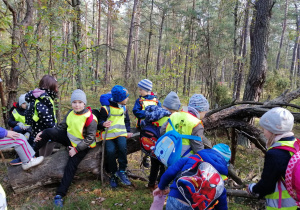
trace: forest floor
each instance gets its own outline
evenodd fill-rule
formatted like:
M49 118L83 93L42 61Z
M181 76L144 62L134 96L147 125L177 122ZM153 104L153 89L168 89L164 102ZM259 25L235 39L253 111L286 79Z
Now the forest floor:
M146 188L147 182L138 180L132 180L133 186L120 186L114 190L110 189L108 181L102 185L95 175L89 174L80 174L73 182L66 197L64 199L64 209L121 209L132 210L149 209L153 200L153 198L150 190ZM3 187L6 192L8 205L9 209L55 209L53 206L53 199L57 185L52 185L35 189L23 194L15 194L8 183L7 168L2 161L0 164L0 181ZM238 145L235 168L241 178L247 183L259 181L263 166L263 156L262 152L254 147L246 148ZM234 197L228 197L229 209L241 209L245 210L256 209L264 209L264 200L256 200ZM140 169L141 152L137 152L132 154L128 155L129 164L128 169L134 174L147 178L150 169ZM223 131L219 131L206 137L212 140L212 144L219 143L230 143ZM298 125L294 127L295 136L300 136L300 126ZM7 164L11 159L6 159Z

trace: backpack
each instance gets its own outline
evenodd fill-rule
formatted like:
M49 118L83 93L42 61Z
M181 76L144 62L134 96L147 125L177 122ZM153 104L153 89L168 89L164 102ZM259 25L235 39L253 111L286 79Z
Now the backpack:
M141 150L147 155L151 157L156 158L156 157L153 150L160 135L160 127L155 125L150 124L146 124L142 129L140 132L140 136Z
M224 181L219 173L211 164L195 158L196 157L188 157L197 161L192 167L180 173L175 179L176 185L178 189L185 199L188 204L194 209L199 210L203 210L213 208L218 202L217 200L224 191Z
M169 122L173 129L167 132L157 140L156 144L154 148L154 153L159 161L163 163L164 165L168 167L175 163L176 162L181 158L182 144L182 138L192 139L193 140L202 141L201 137L189 135L184 135L177 132L174 127L170 119L168 119L168 123ZM189 153L189 149L182 156L183 157L187 154Z
M274 149L281 149L289 151L294 153L289 161L286 171L285 178L285 185L288 192L291 197L295 200L298 207L300 207L300 175L299 177L300 171L300 140L298 139L297 138L294 144L294 148L293 148L286 146L280 146L272 148Z

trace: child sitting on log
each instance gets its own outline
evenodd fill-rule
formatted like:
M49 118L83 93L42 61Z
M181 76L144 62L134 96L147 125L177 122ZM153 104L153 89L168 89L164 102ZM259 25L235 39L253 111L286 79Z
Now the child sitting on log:
M59 187L57 188L56 195L54 198L54 204L59 207L63 207L63 198L66 194L76 172L77 168L79 164L86 155L88 153L89 149L95 147L96 143L95 139L97 127L97 119L88 108L85 108L87 101L85 93L82 90L78 89L72 92L71 99L72 110L69 111L62 122L58 126L57 128L50 128L46 129L37 135L36 139L37 143L37 148L40 148L48 142L49 140L60 143L67 147L69 150L69 156L70 156L64 171L64 174Z

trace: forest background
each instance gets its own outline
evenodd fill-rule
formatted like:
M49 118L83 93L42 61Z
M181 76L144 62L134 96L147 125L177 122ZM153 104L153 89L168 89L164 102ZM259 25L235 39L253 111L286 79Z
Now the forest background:
M69 99L72 91L77 88L82 88L87 94L89 107L100 108L99 95L108 92L115 84L124 85L130 91L129 111L133 106L134 100L138 97L137 84L141 79L148 78L153 82L153 90L161 101L171 91L177 92L183 105L187 105L189 97L195 93L201 93L207 97L212 109L225 105L233 101L263 101L279 95L286 89L294 90L300 87L300 2L295 0L161 0L58 0L0 0L0 90L2 125L6 126L8 111L20 95L35 88L43 75L48 74L55 76L59 84L59 97L56 102L58 122L70 107ZM135 121L131 112L131 121ZM257 157L257 151L252 155Z

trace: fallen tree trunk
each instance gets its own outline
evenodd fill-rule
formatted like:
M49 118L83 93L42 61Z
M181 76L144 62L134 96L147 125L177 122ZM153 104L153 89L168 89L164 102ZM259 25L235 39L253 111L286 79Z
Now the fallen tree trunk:
M226 190L228 196L242 197L254 199L258 199L258 198L248 194L247 192L243 190L227 189Z
M68 153L66 149L62 149L50 156L45 158L45 160L38 166L31 169L27 171L23 171L21 166L12 166L8 167L8 174L9 182L13 189L15 193L22 193L27 191L33 189L46 185L60 182L61 178L63 177L64 169L67 163L68 159ZM84 172L90 172L96 175L100 175L101 151L102 145L100 141L95 148L91 149L84 159L80 162L76 175ZM138 135L133 138L127 139L127 154L133 153L140 150L140 144L138 140Z

